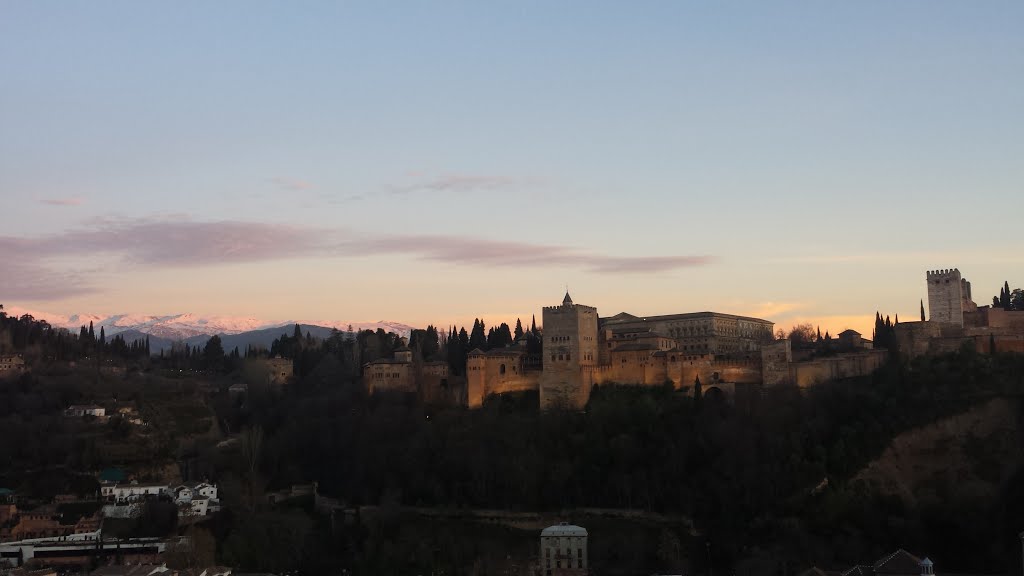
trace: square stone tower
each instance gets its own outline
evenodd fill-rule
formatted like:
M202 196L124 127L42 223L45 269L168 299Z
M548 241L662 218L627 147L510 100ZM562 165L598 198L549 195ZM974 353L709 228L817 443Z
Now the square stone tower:
M929 309L930 315L929 320L933 322L963 326L963 314L965 300L967 296L964 292L968 284L962 280L959 270L955 268L931 271L927 271L926 275L928 290Z
M598 363L598 313L595 307L574 304L567 291L561 306L544 307L542 311L543 341L543 370L539 381L540 409L559 407L580 409L588 402L592 380L592 367Z

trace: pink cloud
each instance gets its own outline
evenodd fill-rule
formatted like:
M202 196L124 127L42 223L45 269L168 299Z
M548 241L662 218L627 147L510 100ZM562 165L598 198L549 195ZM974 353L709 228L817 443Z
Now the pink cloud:
M563 246L489 240L450 236L411 236L396 236L347 244L348 249L355 253L388 253L411 254L424 259L466 265L536 267L563 266L582 267L596 273L641 273L662 272L680 268L708 264L711 258L706 256L631 257L597 254Z
M197 267L246 262L258 262L313 256L325 258L338 257L400 255L463 266L507 267L575 267L599 274L654 273L708 264L709 256L624 256L603 254L564 246L452 236L412 235L377 236L370 239L358 239L350 233L268 223L236 221L194 221L181 215L162 215L142 218L106 218L93 220L85 226L58 234L35 237L0 237L0 250L8 263L0 285L0 297L27 300L57 299L95 289L81 280L94 275L86 266L95 266L97 257L113 258L127 264L160 267ZM78 263L73 270L55 262L70 259Z

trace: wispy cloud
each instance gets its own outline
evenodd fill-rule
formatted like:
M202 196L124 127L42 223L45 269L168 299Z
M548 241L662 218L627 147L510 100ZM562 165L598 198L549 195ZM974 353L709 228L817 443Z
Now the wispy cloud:
M102 253L120 255L126 261L137 264L166 265L203 265L275 259L310 253L319 247L316 231L274 224L231 221L192 221L181 217L171 218L152 217L148 218L104 219L94 221L92 225L60 234L31 238L0 237L0 246L5 254L22 261Z
M501 190L523 182L519 179L502 176L463 174L447 174L424 179L415 182L392 187L390 191L394 194L407 194L420 192L431 193L451 192L458 193Z
M195 221L180 215L161 215L141 218L104 218L92 220L81 227L58 234L34 237L0 236L0 250L8 263L0 285L0 297L30 300L57 299L95 288L80 281L94 275L88 270L100 261L114 262L102 271L116 272L117 264L132 266L186 268L309 257L333 258L396 255L463 266L506 267L571 267L599 274L655 273L708 264L709 256L621 256L556 245L482 239L473 237L418 235L385 235L366 239L360 234L267 223L225 220L217 221Z
M57 300L73 296L94 293L99 290L78 272L51 270L42 266L14 261L7 261L3 266L3 272L0 276L0 297L9 301Z
M316 187L310 182L305 180L280 177L273 177L270 180L277 188L290 191L304 191L312 189Z
M84 199L77 196L71 196L73 197L57 198L50 198L38 200L42 204L53 206L79 206L84 203Z
M406 235L343 244L346 249L355 253L402 254L412 255L428 260L467 265L531 267L570 266L584 268L596 273L639 273L662 272L687 267L703 265L710 262L710 256L690 256L634 257L597 254L563 246L489 240L451 236Z

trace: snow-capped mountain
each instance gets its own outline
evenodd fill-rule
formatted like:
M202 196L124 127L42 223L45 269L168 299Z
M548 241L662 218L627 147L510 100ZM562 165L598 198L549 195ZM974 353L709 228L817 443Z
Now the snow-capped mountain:
M159 316L132 314L122 314L106 316L89 314L63 315L12 307L5 310L9 316L31 315L38 320L44 320L52 325L77 332L82 327L93 323L94 331L98 333L101 327L109 337L121 332L134 331L169 340L183 340L199 336L230 335L297 324L346 330L350 324L356 330L375 330L379 328L407 337L413 328L401 323L384 321L376 322L357 322L335 321L324 322L308 321L268 321L250 317L210 316L201 316L193 314L182 314Z

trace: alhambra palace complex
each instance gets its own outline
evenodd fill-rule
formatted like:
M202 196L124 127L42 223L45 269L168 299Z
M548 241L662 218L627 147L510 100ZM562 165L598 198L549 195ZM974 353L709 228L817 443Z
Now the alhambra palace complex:
M542 308L542 354L529 354L524 338L507 347L485 351L477 349L468 354L465 388L452 394L448 384L448 365L444 362L413 363L413 352L404 346L389 359L379 359L364 365L364 379L369 391L394 390L417 393L430 401L445 398L473 408L480 407L488 395L539 390L541 408L583 408L593 386L603 384L653 386L668 385L692 393L698 378L706 394L721 394L731 399L740 391L791 384L803 388L823 382L871 374L885 361L887 350L873 350L872 343L851 329L839 334L826 355L817 350L793 350L790 340L775 340L772 321L714 312L701 312L645 317L624 313L602 318L594 307L574 303L567 292L561 305ZM1024 313L976 305L971 299L971 285L954 269L926 273L930 319L926 322L922 305L922 321L896 323L895 332L901 351L910 357L956 350L971 342L980 353L991 353L993 345L997 350L1024 352Z

